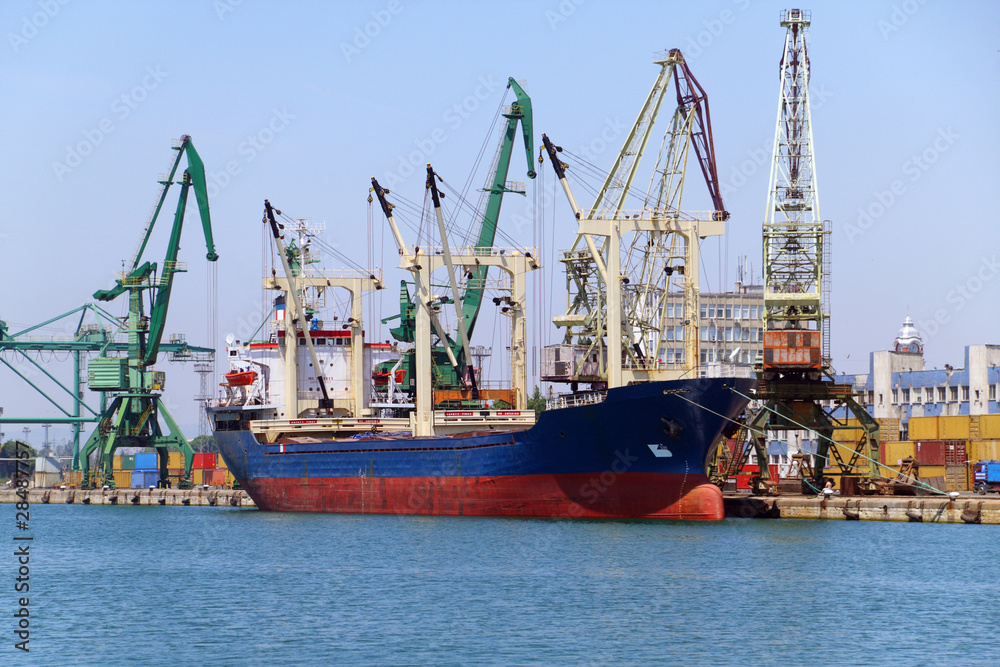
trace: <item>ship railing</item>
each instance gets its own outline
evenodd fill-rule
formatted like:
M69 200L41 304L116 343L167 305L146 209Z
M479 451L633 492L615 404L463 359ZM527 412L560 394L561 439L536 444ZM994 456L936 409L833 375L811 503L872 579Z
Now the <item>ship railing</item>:
M546 399L546 409L554 410L587 405L599 404L605 400L607 394L606 390L564 395Z

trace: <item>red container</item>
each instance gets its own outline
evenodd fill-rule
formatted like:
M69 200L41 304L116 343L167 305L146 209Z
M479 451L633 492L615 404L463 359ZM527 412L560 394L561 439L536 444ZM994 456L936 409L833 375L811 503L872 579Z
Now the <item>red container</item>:
M938 466L942 466L946 465L946 443L942 441L921 441L916 443L915 450L915 457L919 465Z
M193 468L198 469L215 469L217 465L216 453L194 453Z
M945 441L945 465L950 466L964 466L967 462L967 452L966 441Z
M211 471L211 479L208 483L212 486L224 486L226 479L226 471L223 469L216 469ZM207 479L210 473L206 473L206 477Z

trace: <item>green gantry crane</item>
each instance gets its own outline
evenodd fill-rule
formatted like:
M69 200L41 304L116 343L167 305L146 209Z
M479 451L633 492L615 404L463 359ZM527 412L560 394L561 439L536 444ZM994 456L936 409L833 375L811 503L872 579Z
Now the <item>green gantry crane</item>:
M489 254L494 243L503 195L509 192L525 195L525 190L508 187L507 179L510 161L517 138L517 126L520 121L528 167L527 176L533 179L536 175L533 166L534 149L532 123L532 109L530 97L513 78L509 78L508 87L514 91L517 100L502 114L507 120L494 162L492 175L485 191L488 197L475 247L475 252ZM475 376L469 365L472 360L467 359L461 338L446 335L432 350L432 362L435 370L433 382L434 389L475 389ZM468 270L461 306L467 337L471 339L482 304L488 270L485 264ZM390 329L391 335L398 341L409 343L415 342L415 306L404 280L400 283L400 314L384 319L383 323L396 319L400 320L399 326ZM416 366L414 356L412 352L405 354L400 368L405 371L402 389L409 394L416 390L410 380L415 377ZM387 218L392 218L392 206L385 198L386 191L372 178L373 189ZM396 363L389 361L379 365L375 372L387 376ZM426 187L436 195L431 169ZM451 358L457 359L457 366L452 364Z
M81 452L80 459L84 488L93 488L94 482L89 474L89 456L97 450L97 466L103 469L102 484L114 488L113 453L118 447L153 447L157 450L161 481L167 481L168 448L177 448L185 455L184 471L178 484L179 488L190 488L194 452L160 399L164 384L164 373L152 370L160 351L174 276L187 269L177 258L188 193L194 188L206 241L208 261L217 261L212 234L204 166L188 136L184 135L174 149L177 153L169 174L163 182L160 196L129 269L119 278L111 289L97 291L93 297L99 301L111 301L127 292L129 296L129 312L127 320L128 356L107 356L107 348L88 364L88 385L91 390L113 393L114 398L102 414L98 425ZM154 261L140 263L157 219L182 158L186 153L188 168L177 183L181 188L165 258L161 268ZM151 314L146 315L144 298L148 294ZM165 435L158 421L162 416L169 432Z

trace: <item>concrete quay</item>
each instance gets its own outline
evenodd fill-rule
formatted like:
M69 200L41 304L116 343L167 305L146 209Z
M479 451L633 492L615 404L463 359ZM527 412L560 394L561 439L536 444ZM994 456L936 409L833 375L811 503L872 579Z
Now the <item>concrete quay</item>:
M255 507L253 500L242 490L220 489L132 489L128 488L103 490L98 488L93 490L46 488L31 488L28 492L28 501L31 505L46 504L121 505L215 506L238 507ZM14 489L1 489L0 494L0 503L16 503L19 499Z
M728 493L724 498L726 518L855 520L874 521L928 522L979 524L1000 524L1000 498L969 495L953 499L937 496L872 496L848 497L834 496L826 498L816 496L788 495L765 497Z

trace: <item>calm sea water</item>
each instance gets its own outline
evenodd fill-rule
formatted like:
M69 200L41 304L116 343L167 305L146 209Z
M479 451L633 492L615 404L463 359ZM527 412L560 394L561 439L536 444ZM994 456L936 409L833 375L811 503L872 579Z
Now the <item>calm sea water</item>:
M636 664L649 662L686 665L1000 664L1000 526L732 520L714 524L279 514L224 508L34 506L31 514L31 655L14 651L10 612L0 624L0 664L77 664ZM3 609L14 610L14 558L3 557ZM14 505L2 505L3 539L13 545Z

